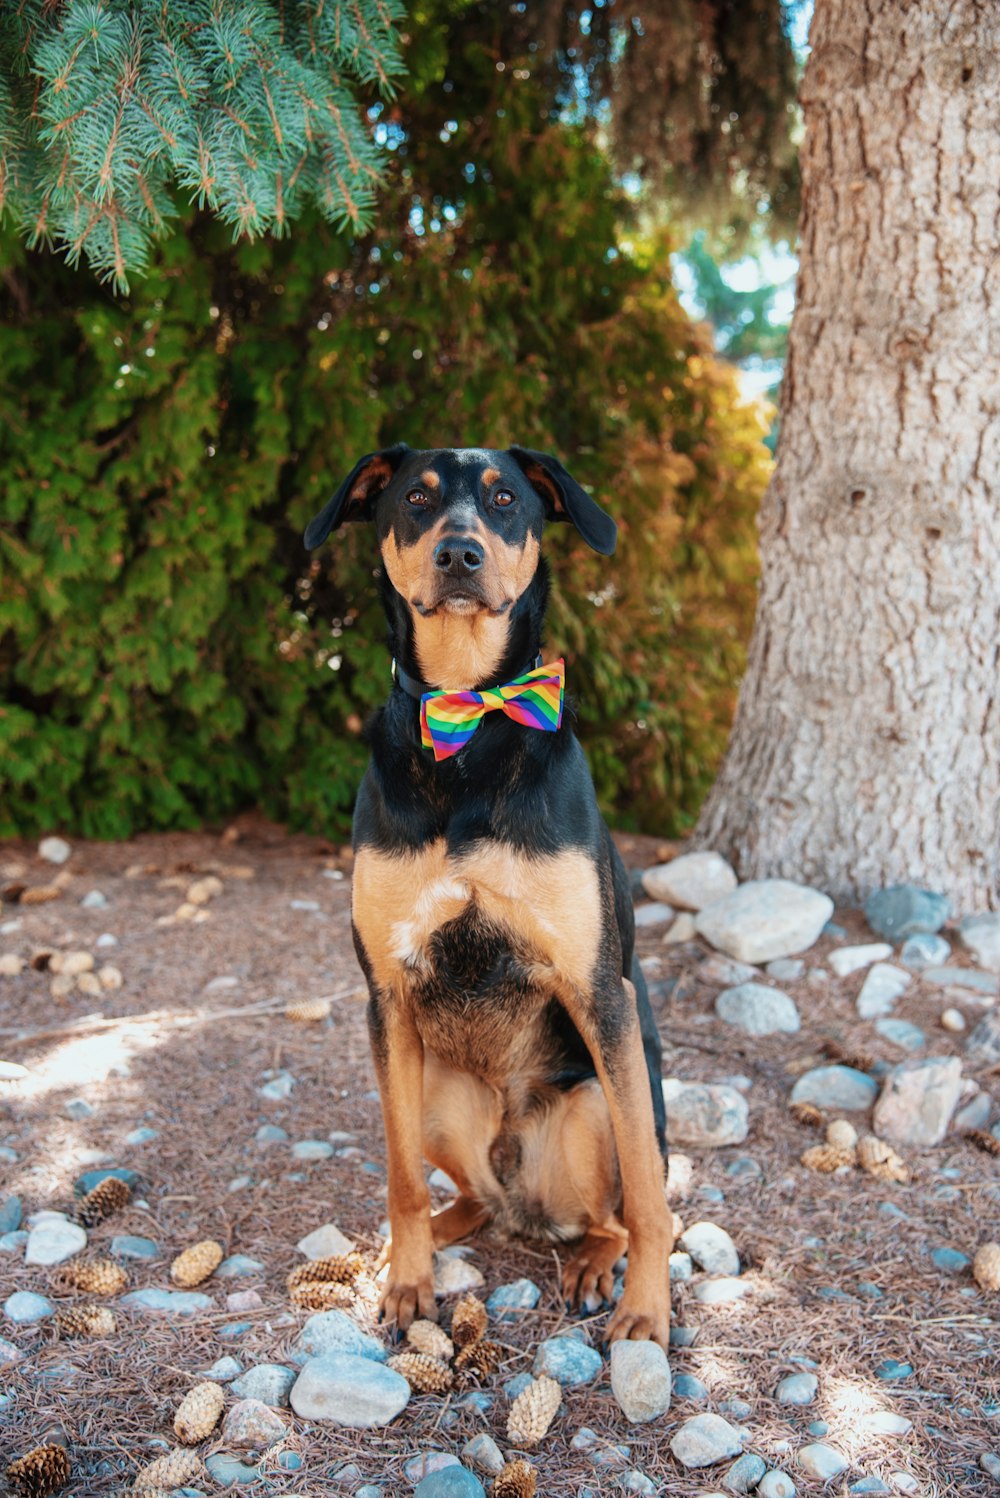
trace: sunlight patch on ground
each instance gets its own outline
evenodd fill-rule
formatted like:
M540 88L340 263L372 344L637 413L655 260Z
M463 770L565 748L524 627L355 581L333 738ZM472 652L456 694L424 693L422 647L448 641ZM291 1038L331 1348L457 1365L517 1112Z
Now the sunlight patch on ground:
M110 1077L123 1078L130 1075L130 1061L136 1056L156 1048L167 1038L167 1032L148 1026L129 1025L126 1020L121 1026L91 1035L76 1036L55 1045L44 1058L30 1063L29 1075L16 1084L18 1099L38 1099L56 1091L72 1090L106 1083Z

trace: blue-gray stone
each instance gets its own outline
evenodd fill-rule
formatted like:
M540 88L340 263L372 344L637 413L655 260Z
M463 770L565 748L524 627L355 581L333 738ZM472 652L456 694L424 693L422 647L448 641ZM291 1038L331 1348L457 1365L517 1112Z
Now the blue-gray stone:
M654 1495L658 1492L655 1484L647 1475L637 1469L631 1469L622 1474L622 1487L625 1492L643 1495Z
M473 1409L480 1413L485 1414L490 1410L494 1402L492 1395L480 1390L471 1390L457 1398L454 1402L457 1409Z
M744 1453L728 1470L723 1480L723 1486L735 1493L748 1495L757 1485L766 1472L766 1462L754 1453Z
M334 1146L325 1140L308 1139L298 1141L292 1146L291 1153L294 1158L301 1161L317 1161L331 1158L334 1153Z
M827 1435L829 1431L829 1426L827 1422L823 1420L816 1420L809 1423L807 1427L808 1433L816 1437L822 1437Z
M242 1254L234 1254L223 1260L215 1271L214 1278L227 1278L251 1276L264 1271L266 1267L262 1262Z
M781 1379L777 1386L775 1396L779 1403L783 1405L806 1406L815 1399L818 1389L818 1381L815 1374L803 1372L789 1375Z
M845 1457L833 1447L818 1443L802 1447L797 1454L797 1460L809 1475L824 1483L828 1482L848 1468L849 1463Z
M126 1136L125 1141L126 1144L135 1146L150 1142L159 1137L159 1131L143 1126L132 1131Z
M239 1359L232 1356L224 1356L216 1361L212 1366L207 1369L203 1370L202 1376L206 1378L221 1382L227 1382L235 1378L243 1372L243 1365Z
M356 1490L355 1498L383 1498L383 1490L378 1484L366 1484Z
M23 1215L23 1208L21 1200L17 1195L11 1195L6 1198L0 1206L0 1234L12 1233L18 1230L21 1226Z
M778 958L768 963L765 968L766 974L778 981L785 981L794 982L801 978L805 970L805 962L799 958Z
M887 1359L878 1365L875 1371L878 1378L883 1381L898 1381L912 1376L914 1370L911 1364L893 1359Z
M538 1305L541 1294L539 1287L528 1278L522 1278L517 1281L499 1286L487 1299L486 1308L499 1323L516 1322L520 1319L518 1313L523 1310L530 1310Z
M539 1345L533 1367L535 1377L546 1376L554 1379L564 1387L572 1387L590 1382L601 1370L603 1362L600 1352L570 1337L562 1336L547 1339Z
M8 1146L0 1146L0 1162L10 1164L15 1164L18 1159L16 1151Z
M403 1467L404 1474L409 1482L416 1484L426 1477L450 1468L455 1468L461 1465L455 1454L439 1450L432 1450L417 1453L404 1462Z
M332 1349L307 1360L290 1392L290 1404L297 1415L306 1420L328 1420L338 1425L354 1429L366 1429L388 1425L405 1407L410 1397L410 1386L399 1373L370 1358Z
M745 1400L734 1397L720 1402L719 1409L721 1413L739 1421L748 1420L752 1413L752 1405Z
M721 990L715 1001L715 1012L725 1022L751 1036L762 1037L777 1033L797 1033L800 1027L800 1020L797 1008L791 998L780 990L757 983L749 982Z
M21 1361L24 1355L16 1345L4 1338L0 1338L0 1367L8 1366Z
M709 1274L718 1275L738 1275L740 1271L739 1254L730 1235L716 1224L708 1221L699 1221L687 1228L678 1239L679 1246L685 1252Z
M897 1204L889 1201L884 1201L879 1203L877 1209L880 1214L895 1221L909 1221L907 1214L900 1209Z
M883 1298L883 1292L875 1283L862 1281L857 1283L856 1290L859 1295L866 1299L876 1300Z
M722 1417L709 1412L686 1419L670 1440L670 1449L678 1460L687 1468L698 1468L712 1465L726 1457L733 1457L741 1454L742 1442L740 1433Z
M835 921L829 920L822 928L821 935L826 936L834 940L840 940L846 938L847 934L847 929Z
M786 1360L798 1366L816 1371L820 1365L817 1361L805 1355L799 1354L790 1354Z
M216 1334L218 1339L227 1341L237 1340L253 1329L253 1322L246 1320L241 1320L227 1323L217 1329Z
M905 1020L894 1018L880 1018L875 1021L874 1028L882 1037L901 1048L911 1052L919 1051L926 1043L926 1033L917 1026Z
M761 1480L756 1490L758 1498L795 1498L796 1490L794 1483L787 1473L780 1469L771 1469Z
M486 1431L481 1431L466 1443L462 1449L462 1457L471 1464L493 1475L497 1475L503 1468L506 1460L493 1438Z
M513 1402L533 1381L532 1373L523 1372L514 1376L503 1384L503 1391L509 1401Z
M286 1130L277 1125L265 1124L256 1129L255 1140L258 1144L265 1145L287 1142L289 1136Z
M303 1464L303 1458L298 1453L291 1451L282 1451L277 1458L277 1464L282 1470L289 1471L295 1471L300 1470Z
M123 1297L119 1303L123 1308L170 1316L188 1316L216 1309L214 1301L208 1295L195 1291L174 1291L150 1287L131 1292Z
M922 971L929 967L946 962L951 953L951 947L947 940L938 935L923 933L908 938L904 943L899 955L899 960L906 966L915 971Z
M849 1494L890 1494L893 1490L876 1476L867 1476L849 1484L848 1489Z
M450 1466L438 1472L432 1473L419 1482L414 1491L414 1498L485 1498L485 1489L476 1475L461 1466Z
M30 1324L46 1318L54 1314L55 1308L46 1298L29 1291L17 1291L10 1295L3 1305L5 1316L16 1324Z
M297 1376L294 1371L281 1365L264 1363L251 1368L231 1384L232 1392L242 1399L256 1399L273 1408L287 1407L289 1403L289 1394Z
M698 1187L698 1192L704 1199L717 1204L723 1203L725 1199L724 1194L720 1189L711 1185L703 1184Z
M67 1101L63 1110L67 1117L75 1121L81 1121L93 1116L96 1110L90 1102L82 1098L77 1098Z
M20 1229L0 1235L0 1252L7 1253L18 1253L28 1241L29 1235L28 1230Z
M669 1345L677 1347L690 1347L695 1344L698 1334L698 1329L684 1326L671 1326L669 1336Z
M131 1187L135 1188L140 1178L139 1172L133 1169L117 1167L90 1170L80 1175L74 1183L74 1192L77 1197L82 1197L91 1191L102 1181L108 1178L113 1177L121 1180Z
M750 1157L739 1157L726 1166L726 1175L735 1179L760 1180L762 1176L762 1170L757 1161Z
M693 1274L693 1261L689 1254L682 1252L672 1252L669 1258L669 1279L671 1283L678 1283L690 1280Z
M798 1079L791 1093L790 1102L810 1102L821 1108L849 1111L865 1110L873 1106L879 1091L877 1082L861 1071L837 1064L812 1069Z
M129 1259L149 1259L156 1258L160 1252L158 1245L153 1240L144 1237L128 1235L117 1235L112 1238L111 1245L111 1252L114 1257Z
M921 973L924 981L936 984L962 988L990 996L997 996L1000 992L1000 977L995 973L953 966L929 966Z
M936 1267L949 1274L954 1275L963 1273L968 1267L970 1263L969 1257L963 1253L950 1247L942 1246L931 1251L931 1258Z
M686 1399L700 1403L707 1402L709 1398L709 1390L701 1380L690 1374L681 1373L674 1376L673 1383L673 1394L680 1399Z
M386 1362L387 1351L377 1338L366 1333L342 1310L333 1309L313 1314L307 1320L288 1356L291 1362L300 1365L312 1357L333 1352L349 1354L381 1363Z
M204 1464L216 1482L224 1488L247 1485L258 1481L261 1476L261 1468L257 1466L248 1466L235 1457L224 1453L219 1453L206 1457Z
M944 924L951 912L949 901L944 895L920 889L912 885L903 884L874 891L865 903L864 912L869 925L874 932L887 940L894 942L919 933L936 933Z

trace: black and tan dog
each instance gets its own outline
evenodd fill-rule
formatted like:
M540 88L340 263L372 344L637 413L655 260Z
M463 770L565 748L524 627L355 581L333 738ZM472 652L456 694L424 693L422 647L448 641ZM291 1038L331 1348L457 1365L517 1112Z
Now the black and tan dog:
M491 1220L512 1232L553 1242L581 1240L563 1274L566 1299L593 1306L611 1294L613 1264L628 1249L626 1288L608 1326L607 1338L651 1338L668 1347L671 1220L664 1193L664 1120L658 1037L634 948L634 920L628 880L599 811L583 753L567 722L545 733L491 711L461 751L439 762L421 742L419 698L426 691L479 689L509 682L536 665L549 584L539 545L546 520L570 521L596 552L613 552L617 527L556 460L521 448L415 451L402 444L362 458L304 534L311 549L346 520L374 520L382 559L382 587L395 663L395 686L368 728L372 757L355 808L354 942L370 988L369 1023L387 1137L391 1248L382 1315L405 1329L416 1315L436 1319L431 1253ZM458 1183L459 1199L432 1218L423 1164L425 1156Z

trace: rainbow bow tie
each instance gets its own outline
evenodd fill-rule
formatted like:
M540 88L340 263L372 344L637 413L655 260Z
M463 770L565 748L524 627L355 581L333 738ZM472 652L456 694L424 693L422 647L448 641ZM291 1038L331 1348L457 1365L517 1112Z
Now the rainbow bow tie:
M452 757L469 741L487 712L498 710L525 726L551 732L561 725L564 690L564 660L542 665L504 684L481 691L429 692L421 696L421 737L424 748L432 748L437 761Z

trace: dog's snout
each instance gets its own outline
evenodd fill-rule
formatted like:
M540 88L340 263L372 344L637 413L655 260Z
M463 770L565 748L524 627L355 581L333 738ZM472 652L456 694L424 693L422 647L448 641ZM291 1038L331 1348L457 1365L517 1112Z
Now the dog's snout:
M473 573L482 567L485 559L484 549L478 541L468 536L446 536L438 543L434 551L434 562L437 569L452 576L462 576Z

